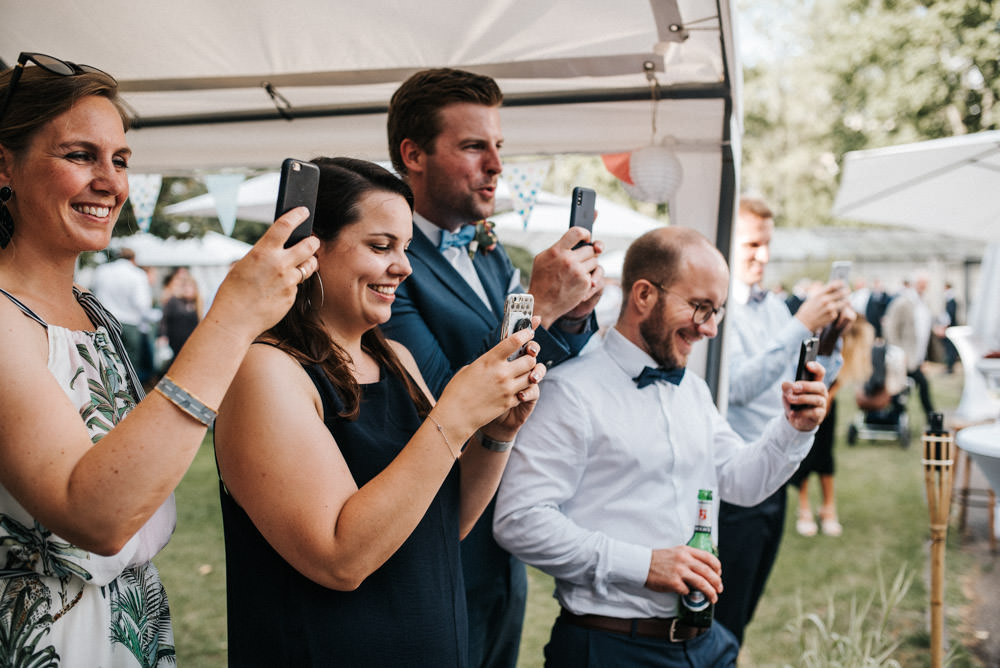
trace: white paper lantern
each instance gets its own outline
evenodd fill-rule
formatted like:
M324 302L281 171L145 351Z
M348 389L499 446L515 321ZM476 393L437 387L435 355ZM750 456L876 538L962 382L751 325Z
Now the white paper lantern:
M630 196L637 200L658 203L666 203L675 195L683 177L683 169L679 160L671 150L661 145L651 145L632 152L629 163L629 175L633 184L623 182L623 186Z

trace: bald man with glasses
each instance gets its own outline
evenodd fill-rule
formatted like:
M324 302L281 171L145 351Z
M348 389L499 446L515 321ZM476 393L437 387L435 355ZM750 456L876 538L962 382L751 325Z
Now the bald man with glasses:
M698 589L714 603L728 581L715 555L686 545L694 530L700 489L712 490L715 497L747 505L759 502L788 479L808 450L813 432L825 414L827 391L821 381L788 383L782 388L785 414L772 420L760 438L749 444L736 434L717 410L705 381L684 369L695 342L716 336L728 292L729 274L724 258L706 238L690 228L666 227L642 235L628 249L622 275L623 305L617 323L595 349L548 372L535 412L520 432L498 492L493 531L498 543L522 560L554 576L561 609L545 651L546 666L558 668L592 665L733 666L740 647L731 633L720 625L689 626L678 620L678 597ZM821 379L822 368L814 363L810 368Z

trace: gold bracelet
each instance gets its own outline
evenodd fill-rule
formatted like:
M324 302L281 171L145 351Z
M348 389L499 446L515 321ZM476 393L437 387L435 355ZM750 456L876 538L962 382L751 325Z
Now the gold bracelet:
M448 449L454 460L457 460L458 456L455 452L441 425L428 413L427 417L434 425L440 434L445 444Z
M206 405L199 399L177 384L166 375L157 384L154 389L176 406L207 427L211 427L216 417L216 411Z

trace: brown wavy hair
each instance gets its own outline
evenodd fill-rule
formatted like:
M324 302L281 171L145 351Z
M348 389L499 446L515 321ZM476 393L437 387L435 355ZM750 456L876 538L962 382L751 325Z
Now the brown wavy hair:
M15 154L21 154L27 147L33 137L45 124L69 110L81 99L93 95L107 98L115 107L121 117L124 131L129 129L129 117L118 94L118 84L111 76L97 72L89 72L68 76L54 74L39 66L28 65L24 69L0 122L0 144ZM14 67L0 73L0 99L6 98Z
M312 298L320 293L319 276L314 274L300 288L293 305L284 318L262 336L261 341L273 344L303 364L320 366L338 392L345 406L339 416L352 420L357 418L360 410L361 389L350 368L352 361L348 353L331 339L321 323L318 310L312 305ZM409 187L396 176L374 163L346 157L324 158L311 160L320 167L319 190L315 209L313 233L323 241L334 241L342 230L360 220L360 200L370 192L382 192L399 195L413 208L413 196ZM422 418L431 410L430 402L405 369L377 325L362 335L362 349L403 381Z

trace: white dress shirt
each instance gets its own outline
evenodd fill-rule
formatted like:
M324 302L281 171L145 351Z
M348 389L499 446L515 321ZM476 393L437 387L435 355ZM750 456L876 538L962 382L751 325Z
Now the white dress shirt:
M144 271L129 260L122 258L97 267L94 272L92 291L106 309L112 313L122 324L141 327L154 319L152 308L152 291L148 277Z
M730 298L727 305L727 319L726 340L729 369L729 384L727 418L736 432L746 439L757 438L769 421L785 412L781 396L781 382L794 380L801 341L813 335L802 321L792 316L785 302L771 292L758 301L750 301L751 287L739 281L733 281ZM833 383L843 362L840 352L841 342L838 338L835 353L830 356L821 356L816 359L825 369L824 382L828 388Z
M533 414L520 431L498 493L494 524L495 537L501 546L556 578L556 596L562 606L577 614L597 614L622 618L675 616L678 595L645 589L653 549L673 547L687 542L695 529L698 489L708 489L714 492L713 519L717 519L719 498L743 505L754 505L765 498L791 475L807 452L814 432L797 432L784 417L773 420L758 441L745 443L720 415L702 378L688 372L678 386L660 381L639 390L634 380L645 366L657 366L654 360L617 331L611 328L599 348L550 370L542 384L541 395Z

